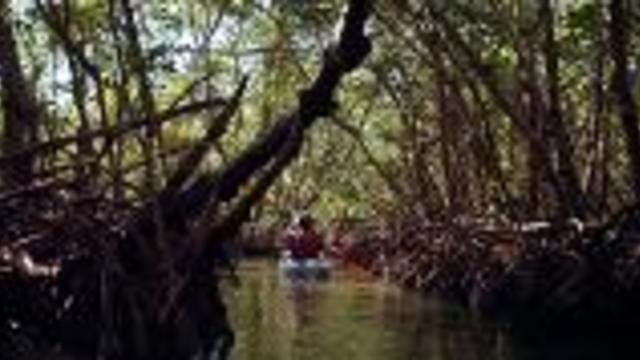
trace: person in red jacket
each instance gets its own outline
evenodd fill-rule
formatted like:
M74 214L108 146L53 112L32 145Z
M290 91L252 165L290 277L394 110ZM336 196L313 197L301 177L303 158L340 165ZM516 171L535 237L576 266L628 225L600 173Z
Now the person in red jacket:
M291 259L299 260L319 258L323 254L324 248L321 237L316 230L313 218L308 215L303 215L286 231L284 240L286 249L290 252Z

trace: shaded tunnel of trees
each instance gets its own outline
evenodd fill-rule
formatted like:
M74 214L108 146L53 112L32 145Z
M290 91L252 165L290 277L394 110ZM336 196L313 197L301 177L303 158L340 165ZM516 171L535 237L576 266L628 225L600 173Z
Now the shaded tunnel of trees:
M370 9L368 1L350 1L337 41L325 50L315 80L299 93L296 106L276 119L269 129L217 170L198 174L199 166L211 148L227 130L248 85L247 77L240 78L232 96L225 98L208 91L202 100L185 101L178 97L167 110L159 110L157 95L153 90L149 59L144 52L134 4L126 0L108 3L109 27L117 50L115 78L89 57L89 45L78 39L69 3L62 4L36 2L35 9L67 57L73 89L72 100L79 122L74 134L43 139L40 130L49 115L38 101L21 65L7 1L3 3L0 27L3 47L2 77L5 130L3 162L3 237L10 241L3 249L3 260L8 268L3 271L2 307L4 352L20 359L20 341L25 348L60 344L86 355L98 353L105 358L153 358L190 359L199 353L206 357L213 352L225 359L233 341L215 279L215 270L225 266L224 241L232 237L253 206L300 150L305 130L335 108L333 93L342 77L359 66L372 48L363 31ZM162 123L204 110L208 113L203 137L180 153L172 164L160 152L165 150ZM140 183L134 195L127 189L127 176L123 167L126 136L135 137L140 154ZM72 155L65 149L72 146L76 148ZM101 126L92 126L94 117ZM96 94L87 93L90 85Z
M234 240L249 219L254 232L270 238L292 208L312 210L324 222L346 224L354 239L347 255L376 274L388 270L396 281L467 304L482 313L536 326L638 325L640 238L640 143L637 69L640 62L640 3L628 0L455 1L283 0L166 2L152 1L0 0L0 353L19 360L30 354L71 353L80 357L185 359L213 353L225 359L234 342L220 294L219 279L233 275Z

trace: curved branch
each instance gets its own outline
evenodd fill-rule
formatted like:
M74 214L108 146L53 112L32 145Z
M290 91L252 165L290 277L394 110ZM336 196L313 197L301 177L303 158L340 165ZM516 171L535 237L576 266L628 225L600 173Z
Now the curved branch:
M147 118L93 131L87 132L79 136L73 136L61 137L29 147L21 151L0 157L0 166L4 166L8 164L16 157L38 154L55 150L74 144L81 141L87 141L99 138L113 139L144 127L149 126L153 123L159 125L165 122L172 121L178 117L203 111L209 109L226 105L228 101L219 97L207 100L199 101L176 107L161 112L151 118Z

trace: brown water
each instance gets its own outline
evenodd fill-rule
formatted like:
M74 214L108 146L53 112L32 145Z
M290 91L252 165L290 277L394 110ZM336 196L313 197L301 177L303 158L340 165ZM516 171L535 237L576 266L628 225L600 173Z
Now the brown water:
M266 261L250 261L241 265L239 270L242 286L229 292L228 302L232 322L236 332L236 343L232 360L410 360L414 359L451 360L499 359L504 360L541 359L617 359L624 358L615 349L596 345L592 343L519 345L504 331L476 319L464 310L436 301L428 301L412 293L387 284L340 272L331 281L319 283L290 283L278 276L275 263Z

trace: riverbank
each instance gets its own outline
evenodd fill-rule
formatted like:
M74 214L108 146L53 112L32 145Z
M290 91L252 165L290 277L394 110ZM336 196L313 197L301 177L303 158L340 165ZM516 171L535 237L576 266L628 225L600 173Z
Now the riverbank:
M640 324L640 312L636 306L640 297L640 212L633 207L621 212L605 224L588 226L576 221L559 224L544 223L500 224L479 223L470 225L450 224L410 224L393 227L399 231L378 228L374 231L364 232L350 248L348 257L353 262L379 276L389 277L392 281L417 290L426 295L433 295L460 303L482 316L508 322L518 329L529 333L550 335L601 332L623 334Z

